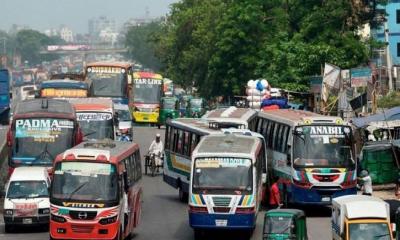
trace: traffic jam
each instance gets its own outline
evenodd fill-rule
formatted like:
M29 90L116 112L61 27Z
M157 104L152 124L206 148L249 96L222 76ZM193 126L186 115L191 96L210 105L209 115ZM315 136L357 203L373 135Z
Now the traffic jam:
M216 230L239 231L250 239L255 229L261 227L262 239L309 239L306 207L327 206L331 208L331 233L333 239L400 239L396 226L400 221L400 214L393 203L372 194L372 183L370 174L379 162L375 158L384 158L389 165L397 163L397 145L393 143L381 144L377 141L360 147L356 135L358 122L348 122L339 117L322 115L307 111L290 109L279 105L288 101L283 94L276 97L275 108L232 106L215 107L197 94L174 94L172 81L165 79L159 74L135 70L134 64L127 62L95 62L86 65L82 75L58 75L30 83L30 97L19 98L27 85L15 86L11 72L0 70L0 84L7 88L2 97L7 100L1 120L9 126L6 134L7 162L8 167L4 195L3 212L5 233L16 233L28 226L40 227L49 232L49 239L135 239L135 231L146 213L142 211L144 194L143 181L162 174L163 186L176 189L176 199L187 205L187 226L193 229L195 239L211 239L209 234ZM142 138L136 135L135 128L141 125L165 129L165 136L156 135L148 150L132 140ZM248 82L248 93L257 85L270 90L267 80ZM356 147L361 149L362 157L356 157ZM262 219L262 226L257 226L257 219Z

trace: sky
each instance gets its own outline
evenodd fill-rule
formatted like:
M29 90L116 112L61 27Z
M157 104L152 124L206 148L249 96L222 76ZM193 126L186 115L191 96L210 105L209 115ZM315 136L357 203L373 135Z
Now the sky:
M88 20L93 17L106 16L110 18L114 18L119 26L130 18L140 18L145 16L147 6L151 17L165 16L169 11L169 5L180 0L0 0L0 29L8 31L13 24L26 25L34 29L42 31L51 28L58 28L63 24L69 27L76 33L86 33L88 30Z

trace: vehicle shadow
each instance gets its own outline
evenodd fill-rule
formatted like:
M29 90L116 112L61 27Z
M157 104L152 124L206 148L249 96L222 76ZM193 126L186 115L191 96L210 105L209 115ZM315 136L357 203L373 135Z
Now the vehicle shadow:
M293 208L295 208L300 209L304 211L307 217L331 217L331 216L332 211L330 206L293 206Z
M36 233L44 233L49 231L49 226L17 226L19 227L14 227L8 232L5 234L19 234ZM0 232L6 233L5 232L4 226L3 226Z

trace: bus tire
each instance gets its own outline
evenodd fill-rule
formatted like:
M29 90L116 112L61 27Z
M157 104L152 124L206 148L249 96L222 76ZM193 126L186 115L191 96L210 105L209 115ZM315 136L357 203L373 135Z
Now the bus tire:
M11 233L13 231L13 227L11 225L7 224L4 225L5 229L5 233Z
M178 189L179 193L178 191L179 196L179 200L182 202L186 203L188 200L188 193L184 192L182 187L180 185Z

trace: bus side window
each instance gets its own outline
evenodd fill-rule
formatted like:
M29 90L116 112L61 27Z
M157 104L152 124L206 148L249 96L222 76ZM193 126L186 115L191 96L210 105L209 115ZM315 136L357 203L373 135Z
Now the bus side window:
M279 133L280 124L276 123L273 124L275 125L274 130L272 135L273 137L272 148L275 152L277 149L277 143L279 138L278 131Z
M137 172L136 167L137 167L135 161L135 155L133 154L129 157L130 167L130 174L129 174L131 182L136 182L136 176Z
M282 146L283 134L284 125L279 124L278 130L277 131L276 142L275 147L277 151L281 152Z
M141 165L141 160L140 153L141 152L137 151L135 153L135 162L136 168L135 181L139 181L137 180L141 179L142 174Z
M188 156L190 156L189 150L190 148L189 136L189 132L185 132L187 131L183 132L183 155Z
M174 144L173 148L173 152L177 153L178 151L179 134L179 130L178 129L174 129L173 144Z
M125 170L127 174L127 178L128 182L124 182L125 185L130 186L132 184L131 179L131 174L132 174L130 170L131 170L129 158L130 157L126 158L125 158L123 162L124 162L125 168Z
M175 130L172 126L171 128L170 126L168 139L169 143L169 147L168 149L172 151L174 150L174 134Z
M261 132L263 125L263 119L262 118L258 118L257 121L257 125L256 132L261 133L262 131Z
M179 130L178 133L177 151L177 153L182 154L183 154L183 147L184 139L184 135L182 130Z
M282 133L282 139L281 152L286 153L287 151L287 146L289 131L290 130L289 126L285 126L284 129L284 131Z
M268 125L267 134L267 136L266 136L268 140L267 142L268 148L272 148L273 136L274 129L275 125L275 123L271 121Z
M192 133L191 136L191 140L190 149L191 147L190 152L190 157L192 153L197 145L197 143L198 143L196 139L197 139L197 135L194 133Z

